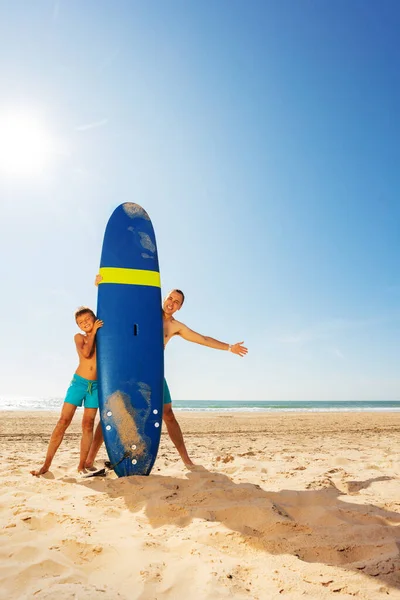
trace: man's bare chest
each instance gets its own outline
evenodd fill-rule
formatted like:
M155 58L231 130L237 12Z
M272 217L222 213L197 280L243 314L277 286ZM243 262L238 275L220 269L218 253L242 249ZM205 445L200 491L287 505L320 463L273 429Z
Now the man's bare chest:
M164 322L163 326L164 330L164 345L168 342L170 338L176 334L176 327L174 327L174 323L168 322Z

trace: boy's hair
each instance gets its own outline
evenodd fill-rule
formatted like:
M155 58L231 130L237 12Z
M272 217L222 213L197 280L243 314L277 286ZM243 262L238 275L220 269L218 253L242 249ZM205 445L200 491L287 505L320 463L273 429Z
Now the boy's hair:
M96 321L96 317L95 313L88 307L82 306L75 311L75 320L76 322L78 318L84 314L90 314Z
M183 304L185 299L185 295L184 295L183 291L182 291L179 289L174 289L169 293L174 292L178 293L182 296L182 300L181 307Z

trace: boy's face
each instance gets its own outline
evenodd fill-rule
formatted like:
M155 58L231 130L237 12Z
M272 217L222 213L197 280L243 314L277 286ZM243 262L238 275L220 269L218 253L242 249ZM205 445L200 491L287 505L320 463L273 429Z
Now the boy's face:
M181 308L183 299L181 293L173 291L168 294L163 303L163 309L165 314L171 316L177 311Z
M82 313L76 320L77 324L80 329L86 333L90 333L92 331L95 320L93 316L89 313Z

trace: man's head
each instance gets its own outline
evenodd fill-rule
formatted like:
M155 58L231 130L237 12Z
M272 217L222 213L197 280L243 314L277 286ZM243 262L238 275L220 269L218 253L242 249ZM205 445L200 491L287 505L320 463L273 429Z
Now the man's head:
M81 330L87 333L90 333L96 320L96 316L90 308L82 306L75 312L75 319L78 326Z
M164 300L163 305L163 310L166 315L171 316L182 307L185 298L184 294L181 290L177 289L172 289L167 295Z

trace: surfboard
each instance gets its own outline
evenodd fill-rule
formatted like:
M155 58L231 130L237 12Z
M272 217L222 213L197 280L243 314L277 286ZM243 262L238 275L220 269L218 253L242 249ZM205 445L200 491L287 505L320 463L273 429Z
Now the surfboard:
M149 216L142 207L134 203L124 203L116 208L108 221L104 235L99 272L103 279L98 286L97 316L105 323L96 333L96 345L100 416L107 453L115 471L119 477L134 475L149 475L156 458L160 440L163 410L163 380L164 370L163 331L159 264L154 230Z

